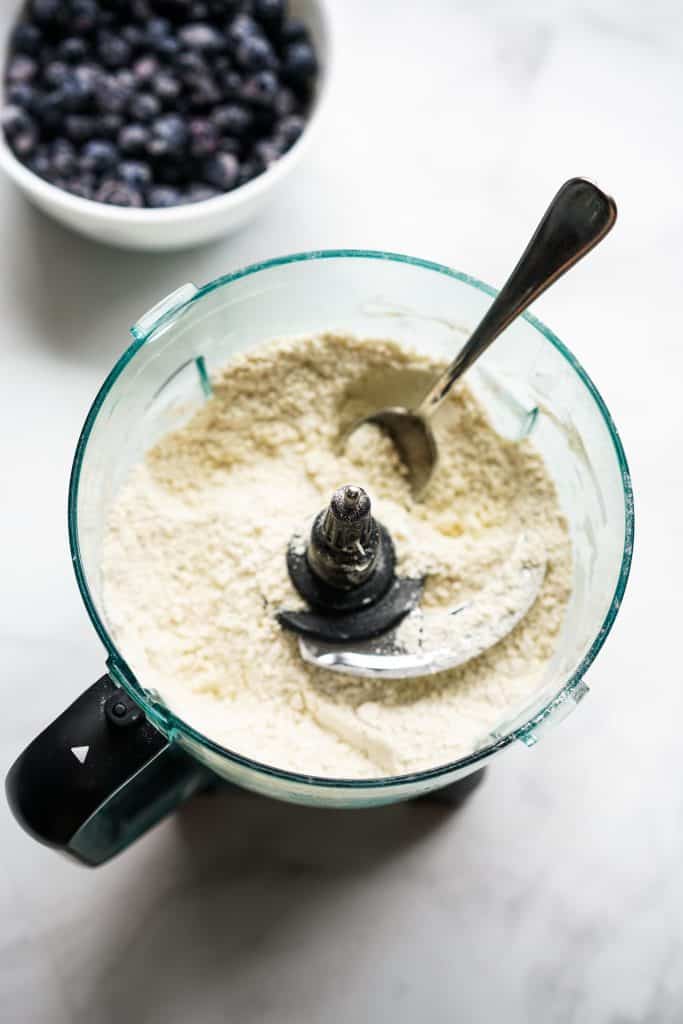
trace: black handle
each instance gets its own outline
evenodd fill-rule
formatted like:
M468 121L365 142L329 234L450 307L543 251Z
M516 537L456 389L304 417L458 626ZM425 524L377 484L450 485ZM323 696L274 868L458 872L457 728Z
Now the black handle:
M114 856L192 793L210 784L216 778L172 743L148 722L139 706L106 675L89 688L27 747L10 769L6 781L7 799L15 816L24 829L36 839L94 867Z

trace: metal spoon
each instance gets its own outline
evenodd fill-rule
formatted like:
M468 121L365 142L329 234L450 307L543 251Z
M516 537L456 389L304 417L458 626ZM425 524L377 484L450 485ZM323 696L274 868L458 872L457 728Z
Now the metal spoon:
M616 203L586 179L574 178L567 181L556 194L518 263L474 332L449 366L440 375L416 409L388 406L353 423L349 434L366 421L377 424L391 437L410 474L413 493L418 498L429 482L438 458L437 444L428 421L443 401L454 384L504 330L513 321L556 280L595 246L611 229L616 219Z

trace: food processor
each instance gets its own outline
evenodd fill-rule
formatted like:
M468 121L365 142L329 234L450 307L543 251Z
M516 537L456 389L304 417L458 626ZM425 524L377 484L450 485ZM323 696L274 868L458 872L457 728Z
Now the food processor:
M432 262L384 252L339 250L298 254L256 264L200 287L187 283L160 302L132 327L133 342L106 379L91 408L76 449L69 494L69 533L74 568L86 609L105 648L107 672L31 743L11 768L7 781L8 800L17 819L35 838L93 866L119 852L186 797L220 778L264 795L298 803L340 808L365 807L415 798L450 785L482 767L517 740L531 747L551 725L563 719L589 691L583 676L603 644L617 614L628 578L633 540L633 507L629 473L620 440L602 399L580 364L552 332L528 313L516 321L472 369L467 379L497 432L513 441L532 436L555 482L573 544L573 587L562 630L541 684L528 705L481 738L474 752L452 763L405 775L362 780L311 776L283 770L225 749L180 718L158 693L136 677L113 638L102 594L101 557L106 524L114 499L131 469L164 434L185 424L212 395L212 375L236 355L271 339L338 331L369 339L391 339L433 357L450 360L482 317L495 291L473 278ZM358 494L343 499L358 503Z

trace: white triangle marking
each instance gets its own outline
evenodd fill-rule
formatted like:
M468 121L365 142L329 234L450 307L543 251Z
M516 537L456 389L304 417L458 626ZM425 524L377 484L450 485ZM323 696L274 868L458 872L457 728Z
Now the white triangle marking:
M79 746L70 748L72 753L81 764L84 764L88 755L89 751L89 746Z

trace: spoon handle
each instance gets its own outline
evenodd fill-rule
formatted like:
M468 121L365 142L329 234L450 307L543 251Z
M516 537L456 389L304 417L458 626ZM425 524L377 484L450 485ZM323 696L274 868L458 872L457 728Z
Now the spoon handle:
M455 382L479 357L511 322L556 280L585 255L610 231L616 219L616 203L585 178L572 178L562 186L552 201L518 263L479 324L453 361L437 380L419 406L419 415L429 417L448 393Z

